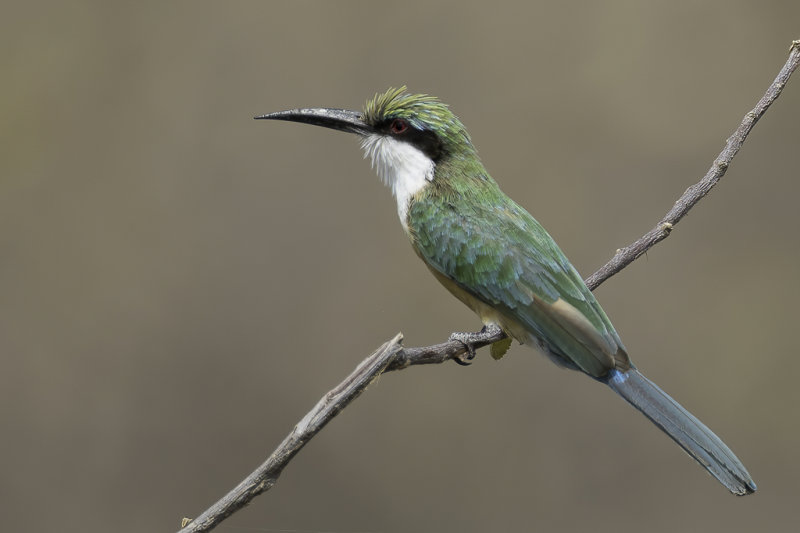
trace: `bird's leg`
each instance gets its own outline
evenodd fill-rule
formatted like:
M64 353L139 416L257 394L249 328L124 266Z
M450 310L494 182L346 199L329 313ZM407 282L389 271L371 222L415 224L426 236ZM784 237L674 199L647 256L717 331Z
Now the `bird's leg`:
M501 328L495 324L487 324L478 332L454 332L449 337L449 341L457 341L462 343L467 349L467 353L455 357L454 361L461 365L466 366L471 364L476 355L475 344L488 341L502 332Z

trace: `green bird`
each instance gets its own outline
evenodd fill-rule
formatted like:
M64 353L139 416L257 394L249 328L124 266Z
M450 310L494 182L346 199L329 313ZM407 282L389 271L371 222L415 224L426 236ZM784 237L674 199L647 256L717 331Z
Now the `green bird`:
M479 333L456 333L450 337L464 343L474 358L473 344L503 332L520 343L535 346L557 364L584 373L606 385L639 410L734 494L745 495L756 491L756 485L738 458L713 432L636 369L612 323L578 273L545 229L524 209L504 194L483 166L463 124L443 102L426 94L407 94L405 86L377 95L367 102L363 112L326 108L305 108L272 113L254 118L281 120L311 124L358 134L366 156L396 198L400 221L414 249L435 276L451 293L477 313L485 326Z

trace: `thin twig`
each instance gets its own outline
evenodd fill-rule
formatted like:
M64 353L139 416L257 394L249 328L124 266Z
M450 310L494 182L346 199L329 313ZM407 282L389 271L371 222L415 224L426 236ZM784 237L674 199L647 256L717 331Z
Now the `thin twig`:
M314 407L294 428L268 459L226 495L197 518L181 529L181 533L209 531L226 518L249 503L255 497L273 486L289 461L331 420L345 407L362 393L387 367L401 350L402 334L399 334L384 344L368 357L339 385L324 396Z
M226 518L249 503L253 498L272 487L289 462L321 429L383 373L422 364L437 364L454 359L467 351L459 340L426 347L402 348L402 334L398 334L365 359L342 383L326 394L306 416L301 420L267 460L230 492L195 519L184 523L180 533L209 531ZM691 208L711 190L724 175L729 165L755 124L780 94L789 78L800 62L800 40L792 42L789 58L774 81L752 111L748 112L702 180L686 190L673 207L655 227L632 244L617 251L610 261L585 280L591 291L624 268L669 235L674 226L686 215ZM475 345L476 349L506 338L502 332L494 337Z
M753 127L781 93L791 75L800 62L800 40L793 41L788 59L773 82L753 109L745 115L740 125L728 139L725 147L714 161L705 176L697 183L689 187L657 225L643 236L630 245L618 250L609 262L585 280L588 287L593 290L607 279L620 271L646 252L653 246L668 237L675 226L689 211L699 201L712 189L725 174L732 160L739 150Z

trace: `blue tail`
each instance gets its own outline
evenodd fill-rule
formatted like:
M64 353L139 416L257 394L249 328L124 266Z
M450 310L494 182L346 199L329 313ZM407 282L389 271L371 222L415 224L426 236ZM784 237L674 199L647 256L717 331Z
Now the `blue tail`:
M707 427L662 390L634 368L624 372L613 370L603 381L628 402L640 411L678 444L713 476L733 493L739 495L750 494L756 490L756 486L746 469L730 449Z

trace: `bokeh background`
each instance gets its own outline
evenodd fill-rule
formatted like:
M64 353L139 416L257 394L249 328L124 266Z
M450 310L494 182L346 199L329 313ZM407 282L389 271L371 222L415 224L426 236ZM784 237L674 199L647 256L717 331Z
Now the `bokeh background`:
M787 57L790 40L800 38L800 2L717 1L694 5L667 2L503 3L465 2L6 2L0 22L0 470L0 513L4 531L171 531L223 495L267 456L315 402L382 342L402 330L408 345L427 345L481 324L431 277L407 244L391 197L363 160L354 137L302 125L252 121L255 114L302 106L359 107L373 94L395 84L442 97L466 123L492 176L551 231L581 272L588 274L658 221L682 191L702 176L744 114L754 105ZM606 389L517 346L499 363L482 353L473 367L414 368L383 377L304 449L272 490L223 524L221 531L385 532L424 531L787 531L798 525L800 362L795 334L798 326L800 79L795 79L754 131L722 182L661 245L596 291L641 369L724 437L748 466L761 491L744 499L732 497L650 424Z

